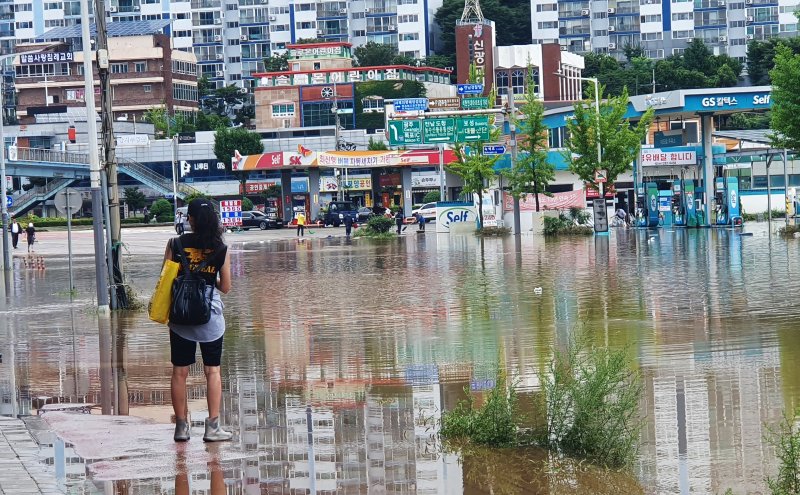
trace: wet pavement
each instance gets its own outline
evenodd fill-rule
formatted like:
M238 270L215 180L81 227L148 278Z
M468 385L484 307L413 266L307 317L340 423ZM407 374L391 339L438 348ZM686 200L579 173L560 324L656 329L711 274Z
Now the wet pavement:
M287 231L229 234L235 290L225 298L228 328L223 359L223 423L235 432L234 442L208 446L201 441L206 398L201 366L193 366L188 383L194 437L186 446L171 443L168 334L141 311L99 317L94 310L91 236L76 241L77 297L68 296L65 232L44 232L39 250L47 269L19 267L5 286L0 315L0 415L21 415L40 443L38 458L67 493L388 493L725 493L766 493L764 477L776 471L774 452L765 440L766 430L800 399L800 343L794 299L800 294L800 242L769 236L763 223L747 226L752 238L728 230L619 231L608 237L545 240L531 237L481 240L471 237L408 234L387 242L348 240L328 229L302 242L280 239ZM494 384L499 365L517 385L523 403L538 390L538 374L554 351L582 331L597 343L629 349L646 382L641 412L645 419L638 463L631 472L608 471L552 457L535 450L472 450L460 453L443 452L436 440L436 420L470 390L479 395ZM154 287L169 229L125 229L126 267L134 289L145 297ZM41 407L61 403L92 404L91 415L53 411L35 417Z
M0 495L53 495L62 493L58 486L54 474L41 463L39 454L40 450L39 445L29 432L23 421L15 418L0 417Z

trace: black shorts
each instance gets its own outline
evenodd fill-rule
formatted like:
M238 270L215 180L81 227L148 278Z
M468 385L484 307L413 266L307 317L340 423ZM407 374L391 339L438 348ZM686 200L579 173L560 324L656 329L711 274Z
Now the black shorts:
M172 331L170 333L171 363L175 366L190 366L196 362L196 349L197 343L184 338ZM199 342L204 366L220 366L222 353L223 336L213 342Z

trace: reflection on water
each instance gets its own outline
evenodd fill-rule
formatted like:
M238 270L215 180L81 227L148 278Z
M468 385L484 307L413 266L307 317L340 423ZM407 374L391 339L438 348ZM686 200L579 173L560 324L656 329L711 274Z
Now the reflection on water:
M221 447L222 456L179 455L172 444L121 459L101 449L82 459L69 444L50 437L49 458L66 487L76 493L213 493L221 478L229 493L705 493L754 493L764 490L763 478L775 470L773 453L764 440L765 426L773 423L800 398L798 333L793 327L793 300L800 291L797 241L773 240L756 226L753 238L725 230L617 232L609 238L548 240L523 238L519 255L513 238L480 240L469 237L415 236L380 244L334 238L294 242L233 244L232 253L235 291L226 298L227 330L223 360L224 422L236 432L236 442ZM97 403L97 412L128 414L166 425L170 421L168 343L165 327L150 322L144 313L114 315L109 321L93 313L91 299L70 303L52 288L66 281L66 263L53 262L45 273L17 271L0 310L0 414L34 414L45 402ZM592 469L528 451L442 453L435 442L437 418L464 396L465 387L477 393L494 385L498 362L525 397L539 388L537 375L554 350L583 328L600 344L631 347L646 384L642 412L646 419L635 476ZM145 292L154 285L160 257L151 253L132 257L127 264L136 286ZM193 424L202 424L206 404L202 367L192 367L189 390ZM76 262L80 294L93 294L90 258ZM162 470L150 469L146 458L156 459Z

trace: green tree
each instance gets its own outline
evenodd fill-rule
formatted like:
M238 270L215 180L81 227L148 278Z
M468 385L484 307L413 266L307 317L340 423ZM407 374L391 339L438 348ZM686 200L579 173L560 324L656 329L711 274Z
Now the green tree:
M428 191L423 198L423 203L437 202L440 201L440 191Z
M143 208L146 204L147 200L145 194L140 191L139 187L135 186L125 188L123 192L124 197L124 201L128 204L128 207L132 209L134 213L139 210Z
M278 55L274 55L274 54L269 57L264 59L265 72L278 72L287 71L289 68L289 53L290 52L286 51L282 54Z
M236 128L220 128L215 132L214 151L217 160L224 163L227 170L232 172L231 159L237 151L243 156L259 154L263 152L263 145L260 134L253 132L241 127ZM245 191L246 182L249 172L243 171L238 173L242 191Z
M157 200L153 202L149 210L151 215L156 218L158 222L168 222L173 215L173 204L166 200L162 198Z
M250 211L254 210L254 205L252 200L247 197L243 197L242 200L242 211Z
M387 65L391 65L393 60L398 54L397 48L393 45L389 44L378 43L370 41L365 44L357 47L353 51L353 53L357 66L362 67L378 66Z
M535 83L530 75L525 98L525 102L520 109L522 120L512 116L519 130L519 134L525 137L520 142L521 155L506 174L509 180L510 191L513 196L518 199L529 192L534 195L536 211L540 211L538 193L549 194L546 187L555 177L554 167L547 159L548 137L548 128L544 122L544 106L535 91Z
M320 38L301 38L297 40L296 44L309 44L324 43L328 42L328 40Z
M165 107L155 107L146 111L144 115L144 120L149 123L153 124L156 135L160 135L165 137L170 138L181 132L191 132L195 130L193 123L189 120L181 113L172 116L168 116Z
M370 137L368 143L367 149L370 151L376 151L389 150L385 142L378 140L374 140L373 137Z
M231 122L229 118L225 116L221 116L213 113L198 112L194 123L196 131L211 131L223 127L231 127Z
M478 195L479 223L482 227L483 211L483 200L484 190L487 184L496 174L494 167L498 159L496 156L487 156L482 153L482 143L471 143L469 147L472 152L468 153L462 143L457 143L453 145L453 150L456 156L456 161L448 166L450 171L461 177L464 183L461 193L470 194L474 194Z
M795 55L800 53L800 38L794 37L792 38L774 38L763 41L753 41L748 44L747 57L747 65L749 78L752 85L766 85L770 84L770 78L769 71L776 65L774 60L777 46L782 45L789 47Z
M600 87L600 140L602 160L598 164L597 147L598 114L595 108L593 90L586 100L574 104L574 118L567 120L568 139L565 144L565 157L569 164L569 170L586 182L593 183L595 171L603 169L607 171L607 182L612 185L618 176L631 168L631 164L638 154L641 146L653 117L653 109L648 109L636 125L632 125L629 119L624 118L628 108L629 97L626 89L622 95L603 100L603 88Z
M184 204L188 204L189 203L193 200L198 198L207 199L212 199L211 197L200 191L196 191L189 194L184 197Z
M481 8L485 18L498 22L495 32L496 36L497 46L516 45L525 45L531 43L531 3L526 0L481 0ZM434 18L441 30L441 43L436 48L436 53L451 54L456 53L455 34L456 23L461 17L464 7L464 0L444 0L441 7L436 11Z
M281 198L282 194L282 190L281 186L277 184L273 184L265 189L262 194L266 200L273 199Z
M783 45L777 45L774 59L775 63L774 68L769 72L772 83L772 104L770 126L775 133L771 135L773 146L800 151L800 54L793 53L790 47Z

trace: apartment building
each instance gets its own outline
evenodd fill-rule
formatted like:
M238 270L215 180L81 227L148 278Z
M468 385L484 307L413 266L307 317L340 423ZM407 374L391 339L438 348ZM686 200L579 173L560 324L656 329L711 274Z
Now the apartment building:
M371 41L395 45L401 53L416 57L424 57L437 49L438 35L433 16L443 0L106 0L107 15L111 22L168 20L175 48L194 52L198 61L198 76L206 76L217 86L232 84L252 85L252 73L264 71L263 58L286 50L286 45L305 39L315 38L330 42L347 41L357 46ZM0 0L0 53L13 53L14 42L32 43L50 29L79 25L80 9L78 0Z
M624 58L623 48L627 45L639 45L645 49L647 57L658 59L681 53L692 39L699 38L712 48L715 54L727 54L742 61L746 57L748 41L763 40L778 36L796 36L798 19L793 14L798 4L798 0L637 0L577 1L531 0L532 38L534 43L558 42L564 50L577 53L594 52L606 52L620 59Z
M164 105L171 114L177 112L191 113L197 111L198 88L195 56L191 53L169 48L169 36L162 34L145 34L155 22L135 22L138 31L128 31L129 35L116 31L123 24L116 24L109 28L109 45L113 111L115 120L142 121L143 114L151 108ZM62 113L69 107L85 108L85 97L82 51L71 50L79 40L78 26L51 31L56 39L31 45L19 44L18 49L37 53L21 53L14 61L17 115L22 123L33 123L35 114ZM96 85L94 95L96 105L100 105L100 86Z

